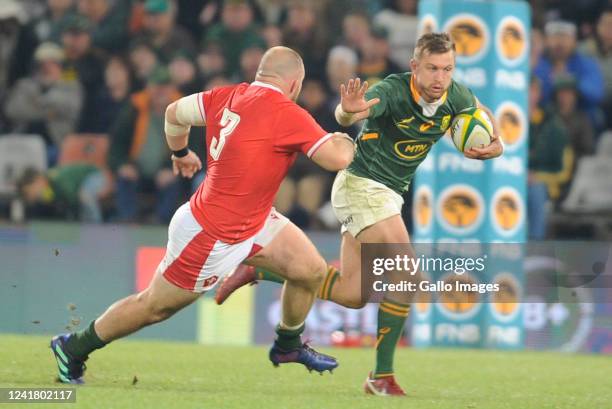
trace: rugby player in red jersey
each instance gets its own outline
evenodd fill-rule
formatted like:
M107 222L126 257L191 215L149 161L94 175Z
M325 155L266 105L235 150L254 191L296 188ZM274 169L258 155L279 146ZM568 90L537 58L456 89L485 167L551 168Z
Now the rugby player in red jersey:
M57 361L60 381L67 383L82 383L86 360L90 353L114 340L128 335L146 326L165 320L212 288L227 274L243 263L276 271L286 279L282 299L282 315L269 356L273 364L296 362L320 372L334 369L338 364L334 358L317 352L301 341L305 320L328 269L325 261L302 231L272 207L275 195L290 166L300 151L326 170L336 171L347 167L353 158L354 144L347 134L325 132L308 113L296 104L305 74L302 59L295 51L284 47L274 47L267 51L261 61L255 82L217 88L182 98L168 106L166 113L166 140L172 152L174 172L190 179L203 166L196 153L187 149L190 126L206 126L207 166L205 179L191 199L177 210L169 226L169 238L165 256L148 288L116 302L83 331L55 336L50 344Z

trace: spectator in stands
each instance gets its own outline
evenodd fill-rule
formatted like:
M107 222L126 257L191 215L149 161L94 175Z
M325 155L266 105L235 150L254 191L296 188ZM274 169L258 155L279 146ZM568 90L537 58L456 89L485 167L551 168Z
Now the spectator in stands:
M387 38L387 33L384 28L374 27L371 35L362 44L359 50L361 55L361 59L358 69L358 76L363 80L367 80L371 86L393 73L397 73L403 70L389 59L389 44Z
M138 193L143 191L155 193L155 222L168 222L175 210L180 191L180 187L176 177L172 173L169 150L163 138L164 132L164 117L166 106L182 96L171 82L167 69L160 67L153 72L145 89L132 95L129 103L122 111L111 133L112 138L108 161L111 169L115 172L117 180L116 193L116 204L119 220L124 221L136 221L141 215L138 208Z
M531 239L540 240L545 238L546 233L549 199L554 201L559 198L561 186L569 181L573 164L573 154L569 144L569 140L561 119L552 111L546 111L538 106L541 95L541 85L538 77L532 76L529 93L529 110L531 114L529 132L528 177L528 195L527 199L528 211L528 232Z
M189 32L182 27L176 25L176 18L177 12L175 4L168 0L147 0L144 4L145 15L144 16L144 32L140 40L144 40L151 45L153 49L157 54L158 58L162 63L167 64L175 56L178 51L182 51L195 56L196 48L193 39Z
M6 102L6 116L14 123L13 131L38 134L45 138L48 148L48 160L51 164L55 163L59 149L63 140L66 135L75 131L82 105L83 97L80 84L75 79L64 79L62 75L63 50L57 45L53 43L43 43L36 50L34 57L36 64L35 73L30 77L19 80L12 90Z
M242 52L240 62L240 76L238 77L236 82L241 82L241 81L250 83L254 81L256 76L260 61L265 51L264 49L258 46L254 46L246 49Z
M564 125L568 135L570 144L574 153L576 162L582 157L586 155L592 155L594 152L594 132L589 119L585 112L579 109L578 104L578 95L576 87L576 81L574 77L569 75L558 76L555 82L555 92L554 107Z
M244 0L225 0L222 10L221 17L221 22L216 24L210 28L206 34L203 42L206 49L212 45L216 45L223 54L226 62L226 67L227 73L231 76L240 76L240 56L245 49L256 46L257 47L265 48L265 42L258 32L253 17L254 12L252 7L248 1Z
M261 35L264 40L266 44L266 48L271 48L276 46L280 46L284 45L283 38L283 32L278 26L270 24L266 26L261 30Z
M368 40L371 34L369 29L371 29L369 16L365 12L359 11L354 11L345 15L342 21L343 41L344 45L349 47L356 51L360 49L365 41Z
M129 53L129 60L134 71L136 83L134 89L141 89L146 84L147 80L155 69L160 63L156 54L151 46L147 43L143 41L137 41L131 45Z
M368 6L379 2L376 0L322 0L320 10L321 15L325 19L326 23L332 43L338 43L332 39L340 40L345 33L345 19L347 15L360 15L365 18L365 21L369 27L370 13L367 12L371 9ZM377 13L381 8L374 7ZM362 25L363 20L360 16L361 21L357 24ZM337 23L344 22L341 24Z
M595 37L591 38L581 45L581 51L597 60L602 70L605 86L605 91L604 110L607 121L606 126L608 129L612 129L612 3L604 11L600 16L596 28L596 33Z
M199 74L203 81L207 82L211 78L220 75L224 75L226 72L226 61L222 51L218 45L210 45L201 51L197 58L197 63Z
M40 210L42 206L46 209L45 214L50 214L65 218L76 218L81 221L86 222L99 223L103 221L100 201L107 189L106 179L102 171L93 165L85 164L70 164L51 169L44 173L31 168L25 171L16 184L20 195L28 207Z
M283 45L287 46L299 52L303 59L306 72L307 72L309 77L323 78L324 74L324 66L328 45L327 32L321 20L317 18L315 6L312 2L304 0L294 0L289 3L287 11L287 19L283 29Z
M59 43L61 42L61 36L65 25L70 16L74 14L74 10L75 0L47 0L47 9L43 16L34 23L34 28L39 42L45 42L49 41Z
M104 72L105 86L98 95L95 104L98 108L98 113L90 124L91 132L95 133L108 134L112 125L115 123L123 106L127 103L129 95L132 91L133 75L131 68L127 60L119 56L114 56L109 59Z
M83 104L77 128L78 132L92 132L90 125L94 123L94 119L97 115L96 99L104 86L104 74L105 60L103 55L97 50L92 50L91 35L91 24L85 17L76 15L71 17L65 26L65 30L62 36L63 49L66 58L64 64L64 77L69 78L76 78L82 86L84 94Z
M202 82L198 76L196 67L190 56L185 52L177 52L168 65L171 81L183 95L187 95L201 91L202 87Z
M580 96L581 106L588 114L596 129L600 129L603 125L602 113L599 107L604 95L604 85L601 71L596 61L576 50L576 25L563 21L555 21L545 24L546 50L534 71L542 83L542 102L546 104L552 101L555 77L566 74L571 74L577 79L577 88Z
M357 74L358 62L358 58L356 52L350 48L345 46L336 46L330 50L326 67L327 77L327 83L330 93L327 103L328 109L333 113L340 100L339 92L340 84L346 83L351 78L355 78ZM354 124L349 128L342 128L341 132L345 132L355 138L358 132L358 125Z
M389 34L388 40L390 47L390 59L404 71L408 70L410 61L412 57L416 43L418 26L417 7L417 0L393 0L393 6L385 9L378 13L374 18L373 22L375 26L383 27Z
M544 40L544 35L541 29L537 27L532 27L531 31L530 42L530 52L529 65L532 72L539 63L541 58L544 53L545 47Z
M14 85L18 79L28 75L33 54L38 44L36 36L30 25L26 25L26 16L21 4L14 0L3 0L0 6L0 24L1 28L0 35L0 102L5 98L5 91Z
M99 48L108 52L117 52L125 49L128 41L128 23L131 10L129 2L123 1L116 1L113 6L109 0L77 0L77 8L79 13L87 18L91 22L91 27L90 31L92 44L94 48Z

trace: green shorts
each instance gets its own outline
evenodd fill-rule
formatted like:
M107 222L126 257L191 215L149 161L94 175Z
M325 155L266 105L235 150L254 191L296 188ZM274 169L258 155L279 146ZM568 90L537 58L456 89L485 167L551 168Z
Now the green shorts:
M337 174L332 188L331 201L335 214L342 225L342 233L347 231L355 237L364 229L378 222L395 215L401 214L403 199L399 194L383 184L370 179L357 176L346 170L342 170Z

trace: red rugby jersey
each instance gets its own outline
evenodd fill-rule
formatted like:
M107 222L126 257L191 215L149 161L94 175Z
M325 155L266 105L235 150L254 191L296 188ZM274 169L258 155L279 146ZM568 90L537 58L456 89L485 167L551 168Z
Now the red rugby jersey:
M277 87L259 82L245 83L212 89L201 94L201 110L206 122L206 136L207 158L206 178L190 200L192 212L202 227L222 241L230 244L240 242L254 235L263 227L281 183L296 158L298 151L310 156L332 135L322 129L308 112L289 99Z

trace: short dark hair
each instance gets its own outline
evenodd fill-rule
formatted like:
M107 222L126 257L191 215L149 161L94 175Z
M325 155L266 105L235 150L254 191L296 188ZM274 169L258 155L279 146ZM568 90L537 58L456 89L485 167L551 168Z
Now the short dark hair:
M455 45L448 33L443 32L441 33L427 33L422 35L417 41L414 53L414 58L417 60L421 58L425 53L432 54L443 54L451 51L455 52Z

